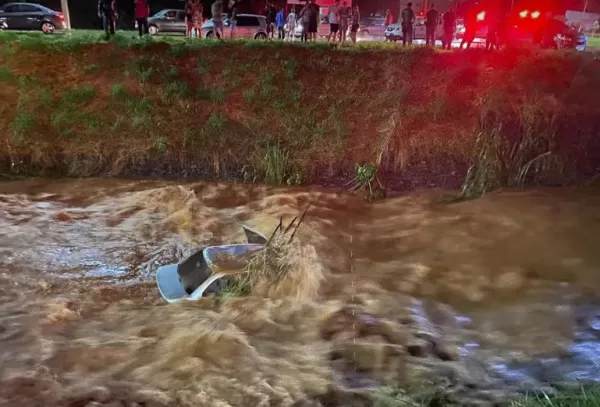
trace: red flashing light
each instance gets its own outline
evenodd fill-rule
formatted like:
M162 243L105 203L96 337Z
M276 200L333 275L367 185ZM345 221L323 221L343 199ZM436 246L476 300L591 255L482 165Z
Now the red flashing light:
M65 19L64 15L61 13L57 13L57 18L58 16L59 20L64 21Z
M483 21L485 18L485 13L486 15L485 11L481 11L483 12L478 13L476 17L477 19L477 21Z
M539 18L540 14L540 12L539 11L535 11L531 13L531 17L532 19L536 19Z
M519 13L519 14L521 18L526 18L529 12L527 11L529 10L524 10Z

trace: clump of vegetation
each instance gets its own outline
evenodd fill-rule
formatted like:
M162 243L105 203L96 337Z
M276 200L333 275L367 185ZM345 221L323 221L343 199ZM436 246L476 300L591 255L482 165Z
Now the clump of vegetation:
M481 196L488 192L504 187L522 187L526 185L538 184L545 179L557 182L564 181L566 176L564 163L555 150L557 112L549 111L552 105L543 105L532 103L517 107L517 112L508 113L502 112L503 118L498 118L498 112L485 112L489 117L482 118L475 148L476 155L473 163L469 169L461 190L460 199L468 199Z
M518 400L512 402L511 407L600 407L600 390L597 386L591 387L587 387L583 386L580 390L559 392L554 395L548 395L543 393L538 395L527 395Z
M0 82L7 83L11 83L15 81L15 78L12 72L8 67L4 66L0 66Z
M349 186L351 191L363 191L366 199L369 201L373 201L384 196L385 194L385 189L377 177L377 168L375 164L371 163L367 163L362 165L357 164L355 170L357 175L346 185Z
M312 262L315 258L301 249L294 239L307 213L309 208L306 208L300 217L295 217L288 225L284 225L282 218L263 249L258 251L240 274L236 275L226 292L222 293L223 296L241 296L251 294L256 294L276 298L287 296L299 299L314 298L319 290L319 285L323 277L318 264Z

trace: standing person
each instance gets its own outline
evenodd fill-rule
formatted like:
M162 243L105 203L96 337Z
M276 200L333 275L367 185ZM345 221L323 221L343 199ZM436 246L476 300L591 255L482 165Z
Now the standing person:
M98 0L98 15L102 20L104 29L107 36L116 34L115 33L116 20L118 17L115 0Z
M295 37L295 31L297 23L297 16L295 12L294 6L293 5L290 12L288 15L287 19L288 33L288 37L289 41L294 41Z
M356 44L357 38L357 33L359 28L360 20L360 16L359 7L356 3L353 7L351 18L351 31L350 33L352 42Z
M230 24L230 39L233 39L234 37L237 24L238 5L239 1L237 0L230 0L228 5L231 13Z
M316 0L310 0L309 9L310 20L309 23L309 40L314 42L317 38L318 27L319 23L319 7L316 3Z
M454 12L450 8L450 10L443 14L443 30L442 49L446 49L450 50L452 42L454 38L456 30L456 17Z
M412 4L413 3L409 2L406 8L402 10L401 15L401 21L403 37L403 44L404 46L408 45L412 45L413 37L413 26L416 18L414 12L412 8Z
M347 34L348 28L348 23L350 15L350 10L348 6L346 1L344 1L340 10L339 11L340 24L339 28L340 32L339 38L342 43L346 41Z
M468 11L464 22L465 24L465 30L460 46L461 50L466 43L466 49L469 49L471 45L475 38L477 30L477 16L476 11L473 7Z
M306 4L305 5L301 10L299 15L302 26L301 42L306 42L308 39L309 22L310 20L309 12L308 8L309 8L308 0L306 0Z
M301 9L300 14L301 21L303 30L302 29L301 42L306 42L308 41L308 37L310 22L310 17L309 4L308 0L306 0L306 2L305 6Z
M135 0L134 4L135 12L135 18L138 26L139 36L142 37L143 35L148 33L148 19L150 12L150 8L147 0Z
M334 6L329 7L329 12L328 16L330 27L330 32L327 41L329 42L333 36L333 41L335 42L339 28L339 0L335 0Z
M432 2L431 9L427 12L426 19L426 45L431 44L435 48L436 37L436 33L439 22L439 12L435 8L435 6Z
M392 14L390 9L388 9L386 10L385 21L385 28L387 29L388 26L393 24L393 14Z
M266 8L266 13L267 33L267 37L273 40L275 25L276 11L271 2L268 2Z
M283 40L285 39L285 35L284 28L286 21L284 12L283 8L280 8L276 16L276 22L278 33L278 38L279 40Z
M202 4L200 0L193 0L192 7L192 16L193 28L194 36L199 39L202 37L203 12L203 8Z
M492 12L487 20L488 26L486 37L486 50L489 51L493 49L498 49L497 38L498 32L499 30L500 20L497 12Z
M193 19L193 6L194 0L188 0L187 2L185 11L186 13L185 21L186 25L186 37L191 38L192 38L192 33L194 28Z
M216 0L212 5L211 10L213 25L213 32L217 38L222 39L223 35L223 19L222 21L223 14L223 5L222 0Z

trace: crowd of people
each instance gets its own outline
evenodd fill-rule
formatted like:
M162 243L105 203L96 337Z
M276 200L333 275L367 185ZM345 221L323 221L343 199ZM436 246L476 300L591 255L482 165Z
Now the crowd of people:
M295 41L297 27L302 26L300 40L305 42L317 40L321 23L321 11L315 0L306 0L305 4L298 13L292 5L288 13L284 7L276 7L269 1L266 6L265 13L267 28L267 38L274 39L277 32L277 39ZM331 42L345 42L349 31L351 41L356 43L360 20L360 11L357 4L350 8L346 1L335 0L334 5L327 8L328 33L321 33ZM435 45L440 23L442 27L442 49L450 49L456 33L456 16L452 8L441 16L433 3L425 15L426 45ZM204 12L201 0L187 0L185 8L186 22L186 36L200 38L202 26L205 21L203 16ZM107 35L114 34L116 21L118 17L116 0L98 0L98 14L102 21ZM401 27L403 45L412 45L416 15L410 2L400 12L398 23ZM150 13L149 0L133 0L135 17L140 37L148 32L148 20ZM486 48L491 49L497 47L497 37L503 25L499 13L491 13L487 19ZM470 10L465 17L465 31L460 46L469 48L475 38L479 24L475 10ZM210 12L213 24L213 33L216 38L224 38L223 13L224 9L223 0L215 0L212 4ZM229 38L235 37L239 4L241 0L229 0L227 4L229 15ZM385 26L393 24L394 17L388 9L385 18Z
M268 1L265 12L267 27L267 38L274 39L277 32L277 39L284 40L294 41L296 36L296 27L302 27L300 41L307 42L317 40L319 30L321 11L315 0L306 0L305 5L297 12L293 5L287 13L284 7L277 7ZM349 26L351 39L355 42L360 20L360 13L358 5L350 8L345 0L340 6L340 0L336 0L334 5L328 8L328 12L327 17L330 30L327 36L328 41L338 41L342 42L346 41Z

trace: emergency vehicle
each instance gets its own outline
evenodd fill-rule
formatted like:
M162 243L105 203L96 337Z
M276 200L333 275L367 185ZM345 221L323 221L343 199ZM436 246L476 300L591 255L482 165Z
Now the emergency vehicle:
M550 10L542 7L536 7L534 3L522 3L511 11L503 13L493 9L487 9L482 7L472 11L471 18L467 18L465 22L465 33L469 24L475 24L475 38L486 38L491 24L495 25L497 30L497 42L501 45L534 44L546 48L556 49L567 48L583 51L587 45L587 37L583 34L566 25L562 16L553 16Z

